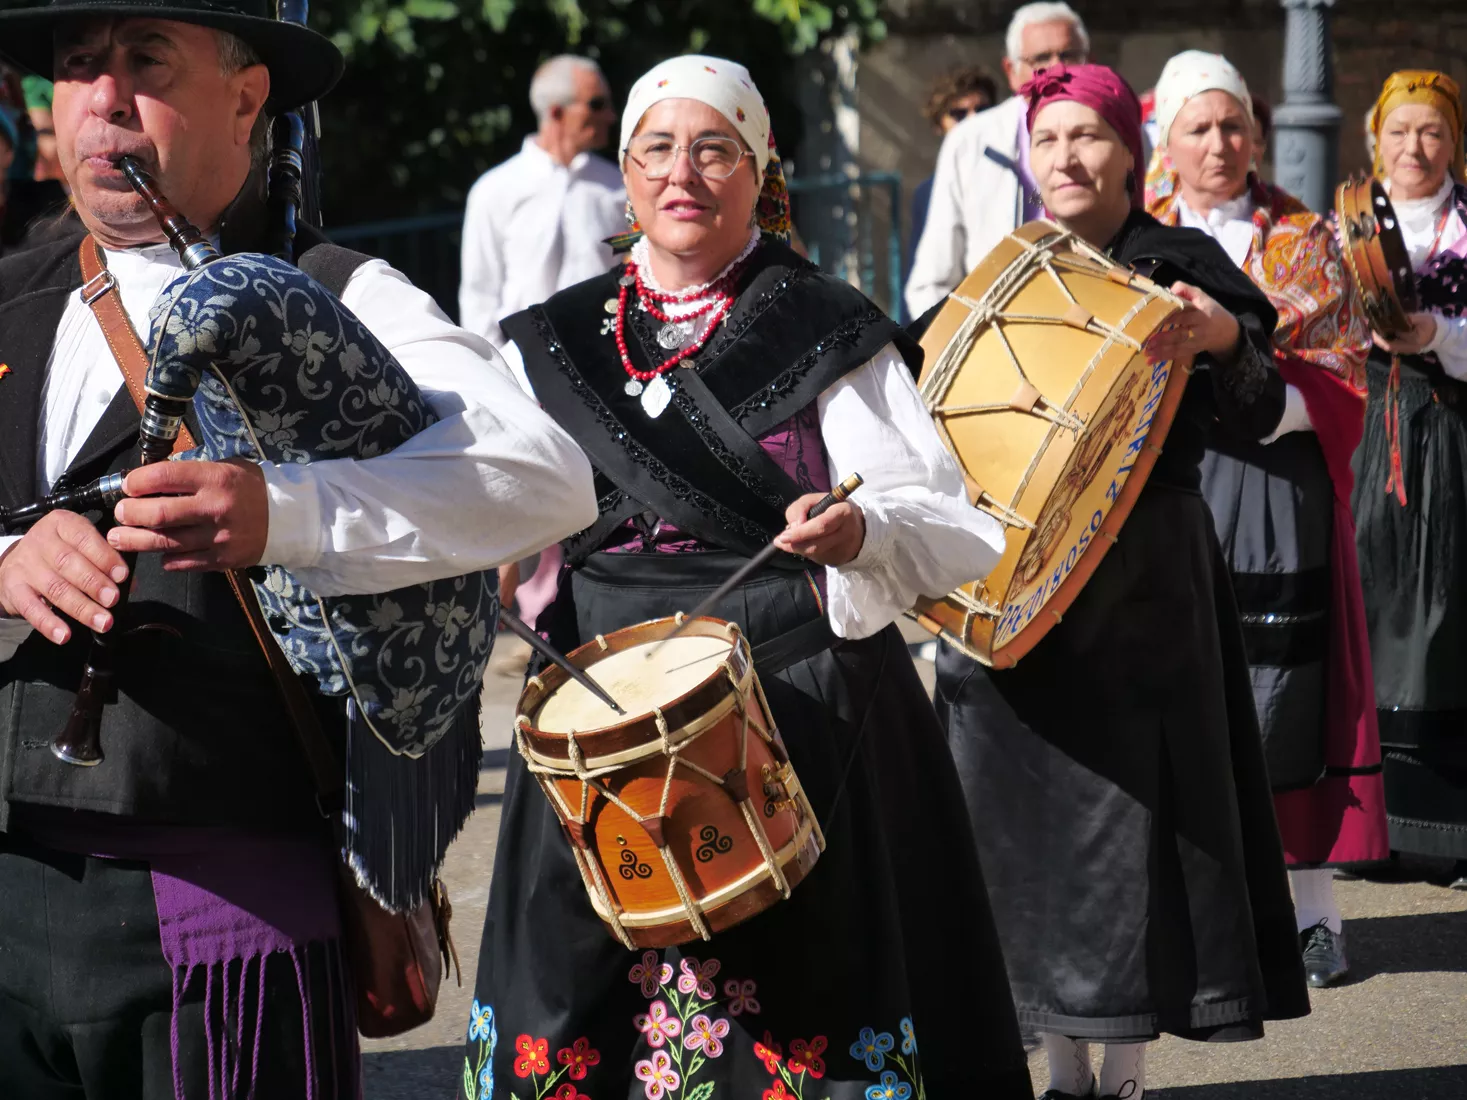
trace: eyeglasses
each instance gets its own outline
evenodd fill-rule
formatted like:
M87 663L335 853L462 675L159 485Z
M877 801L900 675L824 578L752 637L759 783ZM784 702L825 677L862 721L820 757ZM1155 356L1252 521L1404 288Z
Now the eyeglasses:
M984 110L985 108L981 106L976 108L960 107L956 107L950 108L945 112L946 116L955 122L961 122L971 113Z
M679 154L685 151L695 172L707 179L722 180L731 177L743 159L754 154L743 149L735 139L715 136L698 138L686 147L656 136L632 141L625 151L626 155L636 162L647 179L664 179L672 173Z
M1086 53L1082 50L1072 49L1060 51L1050 51L1026 57L1021 57L1020 61L1031 69L1040 69L1058 63L1069 65L1081 64L1086 60Z

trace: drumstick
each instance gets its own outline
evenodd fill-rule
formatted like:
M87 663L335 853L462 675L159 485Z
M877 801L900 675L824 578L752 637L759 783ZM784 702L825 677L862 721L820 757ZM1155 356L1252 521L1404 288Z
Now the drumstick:
M575 681L619 714L625 715L626 711L618 704L612 696L535 631L507 609L500 608L500 621L509 629L544 657L560 667Z
M706 615L753 573L768 563L780 550L772 540L713 593L703 601L677 625L671 633L651 647L644 655L649 660L661 648L685 631L692 621ZM853 473L812 506L805 519L814 519L836 504L844 501L864 483L860 473Z

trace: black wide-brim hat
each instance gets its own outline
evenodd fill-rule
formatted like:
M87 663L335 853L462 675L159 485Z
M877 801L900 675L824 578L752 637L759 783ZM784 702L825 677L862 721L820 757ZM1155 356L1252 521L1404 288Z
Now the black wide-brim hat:
M0 52L19 66L48 79L53 77L54 32L63 22L91 18L145 18L183 22L230 32L250 45L269 69L271 79L270 106L276 110L291 110L325 95L339 79L345 66L342 54L328 38L299 24L276 20L273 0L53 0L45 6L0 10Z

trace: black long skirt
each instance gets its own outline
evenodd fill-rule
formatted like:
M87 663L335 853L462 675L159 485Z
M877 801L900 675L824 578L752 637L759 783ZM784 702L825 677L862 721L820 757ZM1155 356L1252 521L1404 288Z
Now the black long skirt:
M1374 354L1368 365L1369 394L1364 437L1356 454L1353 508L1376 691L1391 847L1400 851L1467 860L1467 417L1466 388L1446 380L1439 396L1428 377L1403 364L1399 388L1400 446L1407 498L1405 506L1384 491L1390 474L1391 450L1384 421L1390 363Z
M1199 496L1153 484L1143 491L1119 538L1060 624L1012 670L993 673L951 649L938 656L938 703L967 798L1021 1023L1037 1030L1107 1042L1145 1041L1167 1032L1195 1040L1257 1039L1264 1019L1298 1017L1309 1011L1293 913L1235 606L1206 504Z
M1312 786L1325 772L1325 691L1330 619L1330 553L1334 512L1334 489L1319 441L1312 431L1291 432L1270 444L1228 440L1208 449L1202 463L1202 492L1210 508L1240 614L1254 700L1272 786L1278 791Z
M592 910L562 828L516 754L511 761L461 1089L467 1099L560 1097L599 1100L738 1100L767 1096L857 1100L884 1086L893 1097L1029 1099L1032 1093L998 941L953 766L934 713L895 628L869 639L844 643L760 676L777 725L827 838L827 849L790 899L713 938L659 951L630 952L613 939ZM691 607L744 559L713 554L597 554L564 585L551 631L561 645ZM717 615L741 623L755 647L821 617L820 595L807 575L770 571L742 588Z

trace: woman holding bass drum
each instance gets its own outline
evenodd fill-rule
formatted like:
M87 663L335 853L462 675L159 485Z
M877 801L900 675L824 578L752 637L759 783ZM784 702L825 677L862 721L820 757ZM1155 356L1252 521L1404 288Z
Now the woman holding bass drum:
M1021 1023L1041 1033L1049 1060L1051 1100L1100 1095L1136 1100L1145 1092L1145 1044L1166 1032L1203 1041L1260 1038L1264 1020L1304 1016L1308 1006L1292 911L1235 605L1207 506L1199 493L1206 438L1215 419L1247 438L1263 439L1277 428L1285 403L1285 386L1271 360L1275 310L1214 241L1197 231L1162 226L1141 208L1140 109L1132 89L1108 67L1086 65L1045 69L1027 85L1033 168L1050 218L1120 263L1141 267L1188 304L1147 346L1152 359L1196 361L1167 442L1118 539L1058 625L1015 668L992 672L945 646L938 657L938 698L964 786ZM1108 1044L1098 1081L1090 1063L1090 1042Z
M1156 89L1159 143L1148 185L1150 211L1162 224L1192 227L1211 236L1272 302L1280 317L1273 335L1273 359L1287 387L1284 419L1261 441L1218 422L1202 465L1202 492L1212 511L1238 603L1257 709L1293 893L1307 977L1312 987L1329 985L1347 973L1342 916L1334 900L1332 865L1385 860L1388 849L1373 688L1350 501L1353 478L1350 463L1364 427L1364 369L1370 333L1331 227L1296 199L1252 173L1255 125L1247 86L1234 66L1219 55L1187 50L1167 62Z
M1364 439L1356 459L1355 511L1361 572L1372 651L1391 849L1456 860L1456 887L1467 889L1467 576L1467 317L1467 191L1463 151L1463 107L1457 84L1442 72L1402 71L1387 78L1370 119L1376 142L1374 171L1388 191L1410 255L1421 312L1411 314L1412 331L1393 341L1378 337L1368 365L1369 398Z
M569 542L558 598L537 623L565 651L632 625L692 609L774 538L785 553L734 591L713 614L743 629L772 715L828 844L789 898L705 941L630 951L611 936L589 901L568 837L523 758L512 755L461 1089L466 1100L513 1095L612 1098L798 1096L854 1100L873 1095L1026 1099L1032 1094L1001 955L953 764L894 620L920 593L935 594L995 564L1003 537L996 522L968 507L958 466L944 449L912 381L917 345L858 292L788 249L788 201L764 103L743 66L713 57L683 56L656 66L631 88L621 130L622 165L639 236L624 267L568 289L505 322L542 407L576 436L596 467L601 517ZM859 471L865 486L812 521L805 514L831 486ZM617 841L641 844L640 821Z

